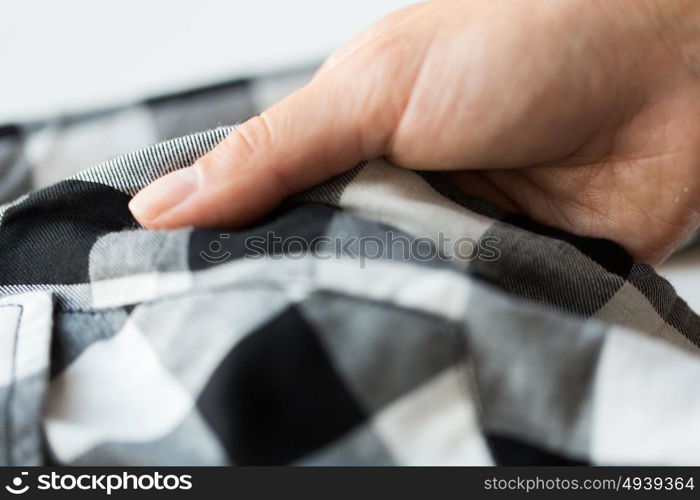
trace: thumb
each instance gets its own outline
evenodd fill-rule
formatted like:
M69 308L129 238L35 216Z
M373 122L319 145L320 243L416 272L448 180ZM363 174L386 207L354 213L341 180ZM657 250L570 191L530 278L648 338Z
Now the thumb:
M207 226L242 225L252 222L279 204L285 197L326 180L352 167L362 160L381 156L384 152L394 124L379 91L368 92L370 85L357 85L357 78L343 77L343 72L334 70L321 73L312 82L259 115L250 119L233 131L211 151L199 159L191 166L164 176L142 190L131 201L129 206L135 218L145 227L156 229L174 228L189 225Z

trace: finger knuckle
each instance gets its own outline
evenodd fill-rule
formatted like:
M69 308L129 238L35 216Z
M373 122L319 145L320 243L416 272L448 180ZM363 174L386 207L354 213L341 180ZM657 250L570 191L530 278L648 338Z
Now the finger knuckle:
M229 147L235 151L237 155L251 156L270 147L272 140L272 131L267 116L263 113L252 118L244 123L226 138Z

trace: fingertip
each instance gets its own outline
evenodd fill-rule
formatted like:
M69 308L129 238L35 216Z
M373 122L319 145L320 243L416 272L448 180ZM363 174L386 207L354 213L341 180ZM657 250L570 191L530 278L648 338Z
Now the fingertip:
M129 202L128 207L135 219L145 227L152 227L157 226L157 221L180 204L184 203L197 192L199 185L198 175L193 167L186 167L158 179L138 192Z

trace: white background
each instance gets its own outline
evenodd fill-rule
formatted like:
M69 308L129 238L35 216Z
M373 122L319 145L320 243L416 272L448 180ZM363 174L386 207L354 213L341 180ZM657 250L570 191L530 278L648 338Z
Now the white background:
M315 64L358 31L386 13L411 2L404 0L135 0L0 0L0 123L50 115L60 111L87 109L132 101L144 97L273 70Z

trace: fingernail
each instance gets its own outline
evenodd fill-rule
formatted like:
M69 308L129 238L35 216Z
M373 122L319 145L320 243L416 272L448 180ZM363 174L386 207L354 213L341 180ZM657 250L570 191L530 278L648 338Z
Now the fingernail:
M143 221L151 221L183 202L190 196L198 190L198 176L192 167L187 167L169 174L156 180L136 194L129 203L129 209L136 218Z

